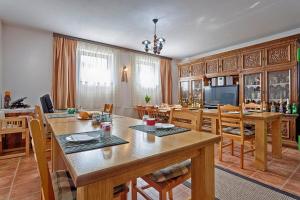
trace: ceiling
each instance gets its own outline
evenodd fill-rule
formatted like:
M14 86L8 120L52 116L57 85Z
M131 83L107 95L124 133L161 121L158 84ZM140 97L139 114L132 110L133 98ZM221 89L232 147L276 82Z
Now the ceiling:
M0 0L0 18L6 23L11 23L23 25L59 33L134 49L143 51L142 41L146 39L152 40L153 34L153 28L152 18L160 18L158 25L158 35L166 38L166 43L161 55L177 58L183 58L241 43L300 27L300 0L178 0L50 0Z

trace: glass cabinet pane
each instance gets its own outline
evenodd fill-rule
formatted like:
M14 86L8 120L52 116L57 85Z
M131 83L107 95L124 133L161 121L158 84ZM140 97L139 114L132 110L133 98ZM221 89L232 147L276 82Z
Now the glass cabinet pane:
M269 72L268 75L268 94L269 100L268 98L269 103L274 102L280 102L280 98L281 99L284 101L286 101L286 99L290 99L290 70L285 70L287 71L283 71Z
M261 101L261 73L257 73L253 74L250 74L244 75L244 102L253 102L260 103Z
M187 81L181 81L180 84L180 95L181 99L188 100L189 96L189 82Z
M202 99L202 80L193 80L191 83L191 87L193 88L191 88L193 100L198 103L200 103Z

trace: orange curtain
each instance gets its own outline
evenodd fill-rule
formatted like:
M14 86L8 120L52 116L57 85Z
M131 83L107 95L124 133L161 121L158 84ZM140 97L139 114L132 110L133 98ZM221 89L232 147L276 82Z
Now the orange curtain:
M171 60L167 59L161 59L160 61L160 65L161 83L162 97L162 101L163 103L172 104L172 79L171 64Z
M53 66L52 89L52 96L55 109L65 109L71 107L75 107L76 89L76 53L77 41L69 39L59 36L54 36L53 51Z

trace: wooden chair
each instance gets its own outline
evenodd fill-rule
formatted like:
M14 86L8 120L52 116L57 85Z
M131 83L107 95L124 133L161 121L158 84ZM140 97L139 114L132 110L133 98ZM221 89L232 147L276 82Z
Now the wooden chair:
M136 108L138 115L139 119L142 119L143 117L146 113L146 108L142 106L138 106L140 105L136 106Z
M228 105L222 106L218 105L219 130L220 131L221 139L219 146L219 160L222 161L222 152L224 147L231 146L231 154L234 155L234 141L237 141L241 143L240 158L240 166L243 170L244 166L244 154L251 152L253 153L255 150L253 142L255 138L255 133L252 131L244 127L244 122L242 109L240 106L236 106ZM251 149L247 151L244 151L244 148L247 141L250 141L250 147ZM223 142L225 138L231 140L231 143L224 145L223 146Z
M113 110L113 104L105 104L104 107L103 112L105 112L111 114L112 114Z
M36 105L35 108L35 117L38 121L39 119L40 125L42 127L40 127L43 134L42 133L43 138L42 138L45 143L46 147L48 145L46 145L47 143L47 139L52 137L50 136L49 136L48 132L47 127L45 127L43 122L44 120L43 121L43 116L40 106ZM52 150L50 149L46 149L47 152Z
M22 116L18 117L9 117L1 119L0 120L0 153L1 155L3 151L2 142L2 138L4 135L13 134L22 133L22 139L25 139L25 152L21 153L17 153L11 154L5 156L1 156L0 159L4 159L22 156L26 155L27 156L29 155L30 149L30 142L29 131L27 127L27 120L25 116ZM6 151L9 151L20 150L19 148L17 149L12 149Z
M243 103L242 107L243 105L243 110L258 111L262 111L263 109L263 108L262 104L257 104L252 102L250 103Z
M57 171L51 174L49 170L45 152L45 144L43 139L43 135L40 123L38 119L33 119L30 123L30 128L33 139L35 151L35 157L37 161L39 173L41 178L42 196L42 200L71 200L76 199L76 189L70 176L68 172L64 170ZM114 194L114 200L127 200L127 193L128 189L126 185L121 185L114 188L115 193Z
M159 200L166 200L168 193L169 200L173 200L173 196L172 189L181 184L187 180L191 177L191 163L190 159L185 161L157 171L142 177L141 177L148 185L142 187L138 187L136 179L132 181L132 199L135 200L137 199L137 193L140 193L146 200L151 200L151 198L148 194L144 192L144 190L152 187L156 189L159 193ZM176 125L181 127L188 128L199 131L201 126L202 110L198 112L184 111L178 111L172 110L170 117L170 122Z

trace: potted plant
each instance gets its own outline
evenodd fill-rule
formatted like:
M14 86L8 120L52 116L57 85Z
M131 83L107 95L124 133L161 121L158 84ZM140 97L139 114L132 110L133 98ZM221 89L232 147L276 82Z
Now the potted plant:
M145 99L146 104L149 104L150 100L151 102L151 97L147 95L146 94Z

